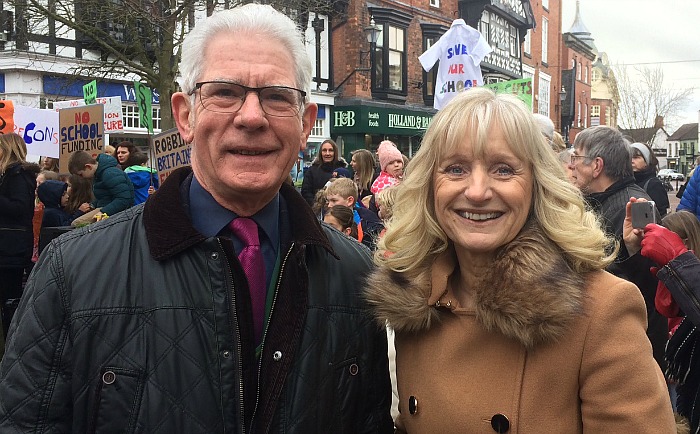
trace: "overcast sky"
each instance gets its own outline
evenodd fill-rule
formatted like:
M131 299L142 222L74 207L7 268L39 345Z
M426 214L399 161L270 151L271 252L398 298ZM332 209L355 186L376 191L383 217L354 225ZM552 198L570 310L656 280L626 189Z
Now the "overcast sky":
M590 32L599 51L607 52L611 64L651 63L647 67L653 68L658 67L657 62L675 62L673 63L660 63L664 70L664 86L678 89L692 87L696 88L692 96L692 101L686 108L676 128L684 123L698 122L698 110L700 110L700 0L668 0L661 2L654 0L580 0L580 13L584 23ZM573 23L576 9L576 0L562 0L562 33L567 32Z

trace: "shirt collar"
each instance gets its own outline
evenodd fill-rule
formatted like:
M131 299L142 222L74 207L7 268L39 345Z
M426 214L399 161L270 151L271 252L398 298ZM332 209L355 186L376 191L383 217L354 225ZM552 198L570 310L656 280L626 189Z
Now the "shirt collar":
M189 191L190 209L193 227L202 234L208 237L212 237L218 235L234 219L238 217L236 213L221 206L208 191L203 188L194 175ZM262 229L267 237L275 244L279 241L279 193L277 193L272 201L251 217Z

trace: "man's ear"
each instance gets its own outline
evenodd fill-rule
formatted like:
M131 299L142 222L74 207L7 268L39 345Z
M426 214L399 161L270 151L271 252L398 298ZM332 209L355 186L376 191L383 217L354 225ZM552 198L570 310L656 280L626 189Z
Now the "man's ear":
M604 160L600 157L596 157L593 161L594 166L593 171L593 177L596 178L602 174L603 173L604 165Z
M302 116L302 133L300 147L301 151L305 150L307 141L311 131L312 127L314 126L318 111L318 107L314 102L306 104L304 112Z
M178 129L183 140L188 144L192 142L194 138L194 128L189 119L193 116L193 111L191 105L191 100L190 96L183 92L177 92L172 95L171 99L172 115Z

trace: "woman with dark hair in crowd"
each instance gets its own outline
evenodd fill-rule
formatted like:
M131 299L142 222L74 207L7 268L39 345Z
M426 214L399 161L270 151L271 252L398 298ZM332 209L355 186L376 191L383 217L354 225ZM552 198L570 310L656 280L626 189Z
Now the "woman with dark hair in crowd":
M354 220L353 210L345 205L336 205L329 208L323 219L325 223L326 223L348 236L358 240L358 230L357 225Z
M34 238L32 221L33 217L36 186L36 177L40 170L37 164L26 162L27 149L22 137L14 133L0 135L0 305L2 312L3 335L7 336L9 325L22 293L22 281L25 268L31 265Z
M140 152L136 146L132 142L124 141L117 144L116 148L112 156L118 161L119 167L123 170L128 167L133 165L132 156Z
M64 209L71 215L73 220L81 216L92 209L88 205L94 201L94 196L92 188L92 180L88 178L83 178L78 175L70 175L68 182L70 189L68 201Z
M316 192L324 187L337 168L343 168L347 165L340 159L339 150L337 145L332 139L326 139L319 148L319 152L309 168L305 172L301 190L302 195L311 206L314 203Z
M654 202L661 216L664 217L667 213L670 205L667 192L663 185L662 181L657 177L658 167L658 161L656 157L649 147L642 143L637 142L631 144L632 154L632 163L635 179L635 183L646 191Z
M59 160L60 159L51 157L45 156L42 158L41 165L41 170L54 172L57 173L59 172Z
M363 198L372 194L370 190L372 184L378 175L375 161L372 152L366 149L360 149L352 152L351 166L352 166L354 173L354 180L359 187L360 190L358 200L362 200Z

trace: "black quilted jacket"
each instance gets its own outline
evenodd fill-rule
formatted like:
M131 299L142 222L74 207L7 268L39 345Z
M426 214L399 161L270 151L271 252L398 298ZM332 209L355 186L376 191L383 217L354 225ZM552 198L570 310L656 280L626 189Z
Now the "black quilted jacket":
M281 190L287 209L295 211L280 220L291 223L281 230L283 260L271 318L267 328L259 368L255 364L245 317L251 315L243 271L232 253L232 243L218 238L205 238L191 227L180 197L180 185L187 179L189 168L175 172L146 203L54 240L41 258L12 325L5 356L0 367L0 432L5 433L264 433L384 433L393 431L389 410L391 396L386 353L386 336L367 314L358 293L371 262L367 250L333 230L320 227L301 196L290 187Z

